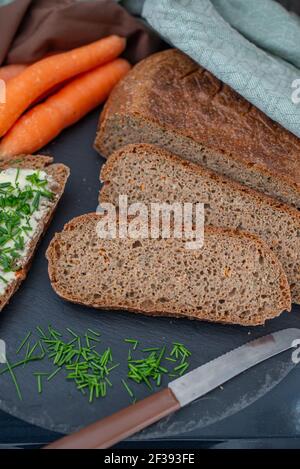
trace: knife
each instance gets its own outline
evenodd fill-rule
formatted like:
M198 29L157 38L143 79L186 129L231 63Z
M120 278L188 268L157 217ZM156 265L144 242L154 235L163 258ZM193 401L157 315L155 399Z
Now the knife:
M45 449L105 449L134 434L185 406L252 367L270 358L295 346L294 341L300 338L300 329L290 328L270 334L249 342L193 370L169 383L167 388L148 397L114 414L92 424L45 447Z

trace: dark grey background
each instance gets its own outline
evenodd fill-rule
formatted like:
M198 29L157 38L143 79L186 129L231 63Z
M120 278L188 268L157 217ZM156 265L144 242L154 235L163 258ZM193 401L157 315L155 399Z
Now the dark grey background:
M288 9L293 11L299 14L300 14L300 4L299 0L276 0ZM248 0L250 1L252 0Z

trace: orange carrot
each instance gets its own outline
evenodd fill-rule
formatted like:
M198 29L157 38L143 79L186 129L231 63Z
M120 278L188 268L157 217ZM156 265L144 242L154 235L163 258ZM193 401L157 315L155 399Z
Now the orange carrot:
M119 56L125 48L126 39L113 35L90 44L64 53L54 55L43 59L30 66L19 75L8 82L6 89L6 104L0 104L0 137L6 133L26 109L40 96L46 91L53 87L57 84L77 75L109 62Z
M6 82L13 78L14 78L20 74L22 72L28 67L27 65L17 64L14 64L10 65L4 66L0 68L0 79L4 80Z
M50 96L56 93L61 89L68 83L74 79L73 77L72 79L68 80L65 81L56 85L48 90L40 96L35 100L33 102L29 107L28 109L32 108L33 107L43 101Z
M9 157L21 154L31 154L37 151L49 142L55 137L65 128L76 122L106 99L114 86L130 69L130 65L125 59L117 59L113 61L76 78L57 93L30 110L22 116L5 136L0 143L0 157Z

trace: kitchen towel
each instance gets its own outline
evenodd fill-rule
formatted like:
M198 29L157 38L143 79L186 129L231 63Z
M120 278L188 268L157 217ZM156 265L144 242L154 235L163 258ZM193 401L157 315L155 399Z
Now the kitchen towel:
M4 0L0 0L0 64L23 63L30 63L41 58L47 54L63 51L86 44L111 34L116 34L127 37L128 41L124 56L129 59L131 63L135 63L150 54L166 47L163 41L145 24L130 14L114 0L17 0L11 1L5 0L5 5L1 6Z
M297 15L290 13L276 1L271 0L126 0L122 4L136 13L138 9L142 17L169 43L182 50L224 82L230 86L273 119L300 137L300 20Z

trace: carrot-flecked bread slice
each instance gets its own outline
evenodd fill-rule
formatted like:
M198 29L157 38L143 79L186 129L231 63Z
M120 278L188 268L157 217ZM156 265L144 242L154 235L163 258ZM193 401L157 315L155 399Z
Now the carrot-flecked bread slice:
M296 303L300 303L300 213L296 209L275 200L203 167L184 160L152 145L129 145L114 153L103 168L101 174L104 185L100 194L100 202L107 202L118 204L118 194L128 194L128 203L139 202L149 203L154 202L188 202L205 204L205 223L211 225L243 230L258 236L264 240L279 258L287 274L292 292L292 300Z
M300 140L281 126L273 121L229 87L176 48L154 54L137 64L132 70L115 88L108 99L101 117L94 147L106 158L114 151L129 143L148 143L155 144L186 159L203 165L250 187L272 196L281 201L300 208Z
M51 283L56 293L64 299L72 302L103 309L121 309L149 315L169 316L245 325L263 324L266 320L277 316L284 310L290 310L291 304L290 291L285 273L278 259L265 243L254 236L241 232L210 227L205 230L204 247L196 250L186 249L185 240L172 238L168 239L101 239L98 235L96 227L101 218L101 214L89 214L74 219L67 224L62 232L55 235L47 251L48 267Z
M26 276L39 241L49 225L57 205L64 191L65 185L69 176L69 169L62 164L52 164L52 158L45 156L28 156L24 155L10 160L0 160L0 201L1 205L0 220L1 241L0 252L0 312L8 302Z

